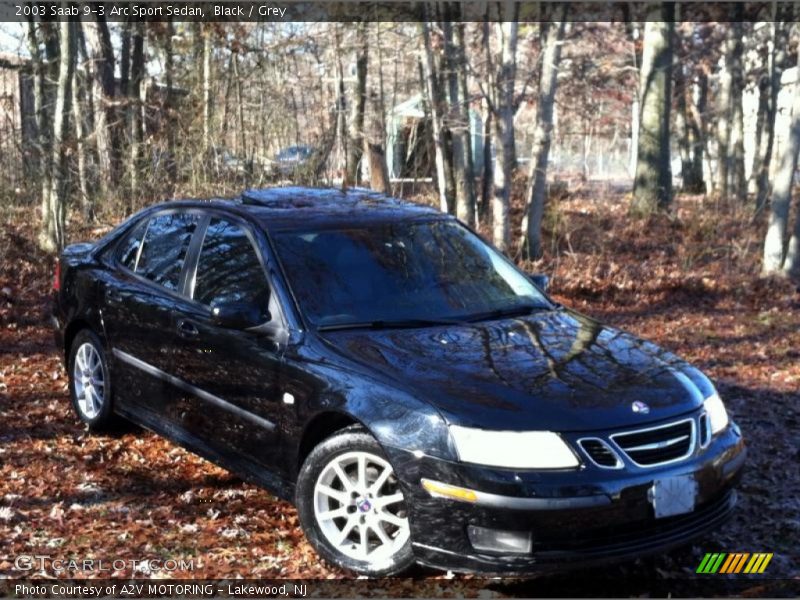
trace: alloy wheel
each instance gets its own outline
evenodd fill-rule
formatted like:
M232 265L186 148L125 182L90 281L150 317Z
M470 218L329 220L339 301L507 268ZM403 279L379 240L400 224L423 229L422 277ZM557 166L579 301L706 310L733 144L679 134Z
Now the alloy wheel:
M352 559L374 563L390 558L402 549L410 537L410 531L405 500L390 464L382 458L369 452L355 451L335 456L321 471L314 488L314 513L318 526L327 539L338 551Z
M76 351L73 369L73 378L77 403L79 409L85 418L93 419L100 414L106 398L106 383L102 360L99 353L92 343L85 342Z

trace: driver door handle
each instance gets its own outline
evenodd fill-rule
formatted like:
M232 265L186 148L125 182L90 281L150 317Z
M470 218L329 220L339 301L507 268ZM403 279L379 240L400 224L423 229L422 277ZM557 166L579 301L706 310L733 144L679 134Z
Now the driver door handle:
M188 339L193 339L198 337L200 332L199 331L195 324L188 320L184 319L179 319L177 323L177 329L179 336Z

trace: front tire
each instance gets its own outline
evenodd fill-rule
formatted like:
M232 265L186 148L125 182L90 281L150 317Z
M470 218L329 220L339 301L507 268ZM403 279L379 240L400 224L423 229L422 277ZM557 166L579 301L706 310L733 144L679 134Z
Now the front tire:
M303 464L298 479L296 502L302 527L310 543L323 558L331 563L362 575L381 576L398 574L414 564L406 502L399 481L376 440L362 430L346 429L326 439L311 452Z
M73 407L79 418L94 431L108 430L114 423L110 375L102 343L98 336L88 330L82 330L75 337L71 346L68 363L69 387Z

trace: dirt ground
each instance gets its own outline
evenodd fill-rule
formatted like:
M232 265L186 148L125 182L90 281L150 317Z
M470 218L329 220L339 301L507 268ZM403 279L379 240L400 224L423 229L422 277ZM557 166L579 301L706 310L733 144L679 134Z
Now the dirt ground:
M790 281L760 279L757 273L763 224L752 224L744 210L703 204L699 198L680 198L676 215L631 222L622 196L599 199L585 195L554 203L547 215L546 260L526 268L551 274L554 297L568 306L657 342L684 357L711 376L748 441L749 457L735 516L722 530L689 546L658 557L572 574L513 580L485 580L418 569L411 579L355 584L355 594L376 595L480 596L687 595L740 593L745 596L794 595L800 590L800 292ZM151 434L132 427L114 436L89 434L71 411L62 359L47 325L53 260L38 252L31 240L33 209L9 209L0 223L0 578L27 575L14 568L14 557L21 554L126 559L156 558L192 560L194 569L176 573L178 577L209 578L234 577L340 579L347 575L322 563L305 540L293 508L203 460ZM693 573L705 552L775 552L765 578L696 578ZM130 569L119 576L160 576ZM84 230L72 237L96 237L99 231ZM339 586L326 589L329 596L347 588Z

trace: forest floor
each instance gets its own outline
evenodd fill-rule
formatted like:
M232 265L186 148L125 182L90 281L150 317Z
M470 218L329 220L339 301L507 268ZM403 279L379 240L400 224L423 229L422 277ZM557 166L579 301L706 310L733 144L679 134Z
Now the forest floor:
M681 355L711 375L746 438L750 451L735 516L723 529L689 546L658 557L576 573L524 579L478 579L418 569L411 578L325 588L324 595L469 596L695 595L738 593L747 596L798 594L800 578L800 291L786 280L760 280L758 272L763 226L751 224L743 211L707 204L694 197L680 197L674 217L630 221L622 195L593 200L586 194L554 203L547 216L546 259L534 267L551 275L553 296L571 307L652 340ZM175 573L176 577L341 579L347 575L321 562L301 533L294 508L151 433L132 428L114 436L90 434L74 415L69 404L66 375L47 323L53 260L37 251L31 239L33 209L8 209L0 225L0 578L39 574L15 570L14 557L26 553L60 558L135 559L149 558L194 560L193 570ZM765 578L695 577L694 572L705 552L775 552ZM130 569L115 576L164 576ZM97 237L98 231L80 231L81 237Z

